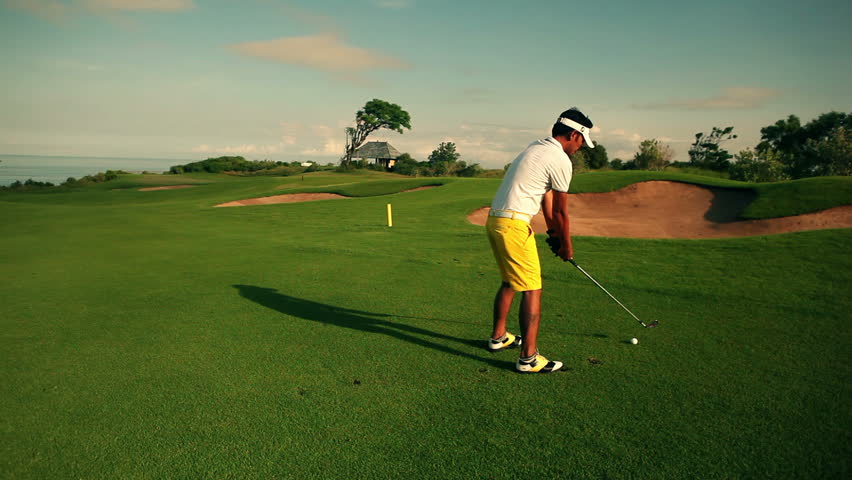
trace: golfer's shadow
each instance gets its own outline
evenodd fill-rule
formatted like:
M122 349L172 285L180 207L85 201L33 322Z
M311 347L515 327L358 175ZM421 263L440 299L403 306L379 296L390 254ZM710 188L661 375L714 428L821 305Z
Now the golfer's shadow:
M514 363L480 356L458 350L435 340L441 340L484 349L484 341L464 339L401 323L393 322L382 318L394 318L390 315L363 311L334 306L289 296L271 288L237 284L233 285L241 296L258 304L289 316L355 330L385 335L393 338L436 350L440 352L488 363L494 367L510 369L514 367ZM421 337L432 337L427 339Z

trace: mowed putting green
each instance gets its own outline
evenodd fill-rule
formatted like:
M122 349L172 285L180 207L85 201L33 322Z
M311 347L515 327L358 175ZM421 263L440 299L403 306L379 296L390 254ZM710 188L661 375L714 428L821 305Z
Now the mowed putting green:
M470 212L489 203L499 179L413 179L385 174L317 174L284 178L238 178L214 175L134 176L83 190L0 194L2 279L0 310L2 437L0 476L6 478L848 478L852 425L850 228L715 240L658 240L576 237L576 260L644 321L659 320L660 327L646 331L576 270L549 255L540 242L545 287L540 345L545 355L566 362L567 372L526 377L513 371L516 352L487 353L483 342L490 332L491 300L500 281L482 228L465 220ZM818 185L796 182L768 187L745 184L715 186L755 189L757 197L744 215L759 218L811 211L849 203L849 179L831 179ZM573 182L577 191L612 191L639 180L717 181L699 176L580 174ZM228 208L213 205L256 197L311 192L337 193L350 199ZM150 191L138 188L194 184L193 188ZM393 204L394 227L386 227L386 203ZM801 203L771 201L798 193ZM395 194L438 182L438 188Z

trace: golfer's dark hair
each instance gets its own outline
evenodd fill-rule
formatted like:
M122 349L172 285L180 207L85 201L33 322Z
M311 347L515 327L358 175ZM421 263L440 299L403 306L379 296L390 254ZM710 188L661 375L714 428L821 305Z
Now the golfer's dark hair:
M574 121L591 129L593 125L592 121L578 109L575 107L572 108L561 113L559 118L566 118ZM551 135L554 137L558 136L569 137L571 133L574 129L561 123L557 119L552 128Z

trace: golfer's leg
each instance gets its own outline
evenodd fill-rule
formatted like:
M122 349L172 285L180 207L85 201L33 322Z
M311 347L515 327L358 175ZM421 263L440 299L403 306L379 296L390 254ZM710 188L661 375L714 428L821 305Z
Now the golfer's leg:
M523 293L520 308L520 321L521 333L523 340L521 357L528 357L535 354L537 350L537 337L540 319L540 309L541 295L542 289L521 292Z
M507 282L503 282L498 290L494 301L492 339L499 339L506 331L507 318L514 296L514 292Z

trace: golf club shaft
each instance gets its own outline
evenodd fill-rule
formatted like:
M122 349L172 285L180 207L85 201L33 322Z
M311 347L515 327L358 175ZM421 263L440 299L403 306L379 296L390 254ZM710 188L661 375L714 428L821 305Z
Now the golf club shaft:
M613 300L626 311L638 322L644 327L648 326L638 318L617 299L611 294L599 283L589 274L571 258L570 262L602 290Z

